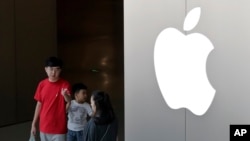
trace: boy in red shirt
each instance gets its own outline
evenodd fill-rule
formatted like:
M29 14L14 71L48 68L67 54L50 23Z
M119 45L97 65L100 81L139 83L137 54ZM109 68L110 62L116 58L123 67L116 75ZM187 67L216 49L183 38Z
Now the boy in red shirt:
M70 86L69 82L61 78L60 77L61 70L62 66L62 61L55 57L51 57L46 60L45 68L45 72L47 73L48 78L41 80L37 87L36 92L34 98L37 102L37 103L33 120L31 130L31 135L36 135L37 130L36 125L39 118L40 135L41 141L66 141L67 126L66 113L66 103L71 102L70 94L69 89L70 91Z

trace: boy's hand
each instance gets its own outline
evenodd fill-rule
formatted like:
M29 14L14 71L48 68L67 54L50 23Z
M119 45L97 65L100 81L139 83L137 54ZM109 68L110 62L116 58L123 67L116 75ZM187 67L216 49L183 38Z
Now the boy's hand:
M61 94L64 96L66 94L70 95L68 89L66 88L62 88L61 90Z
M70 94L67 88L62 88L61 90L61 94L62 94L66 102L70 102L71 100Z
M36 128L37 127L33 126L31 128L31 135L36 136Z

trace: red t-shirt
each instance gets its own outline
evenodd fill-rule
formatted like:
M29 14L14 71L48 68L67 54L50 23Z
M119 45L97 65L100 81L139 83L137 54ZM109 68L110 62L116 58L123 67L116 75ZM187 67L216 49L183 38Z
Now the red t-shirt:
M48 78L41 81L38 86L34 97L37 101L41 102L41 107L39 116L40 118L40 122L39 124L41 133L42 132L52 134L65 134L67 131L66 113L65 106L66 103L63 96L62 97L61 90L62 88L66 88L70 91L70 83L63 79L59 79L58 81L54 82L49 82Z

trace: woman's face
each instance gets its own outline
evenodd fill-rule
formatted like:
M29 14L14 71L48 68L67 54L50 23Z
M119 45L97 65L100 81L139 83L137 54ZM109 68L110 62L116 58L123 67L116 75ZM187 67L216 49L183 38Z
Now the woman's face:
M90 101L93 112L93 115L97 114L96 113L96 107L94 99L93 101L93 97L92 95Z

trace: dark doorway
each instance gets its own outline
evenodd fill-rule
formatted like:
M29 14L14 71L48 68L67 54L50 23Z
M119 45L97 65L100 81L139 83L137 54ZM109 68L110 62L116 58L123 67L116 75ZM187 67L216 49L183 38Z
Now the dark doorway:
M123 0L72 0L74 1L66 0L57 0L57 13L58 55L64 62L63 76L72 83L81 82L85 83L88 87L89 96L94 89L104 90L109 93L119 122L119 141L124 141L124 62L123 27Z

